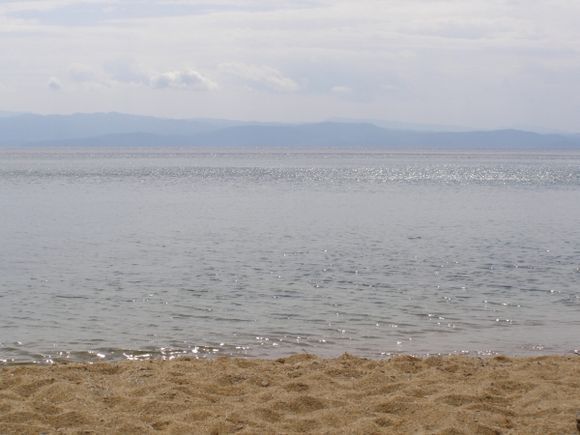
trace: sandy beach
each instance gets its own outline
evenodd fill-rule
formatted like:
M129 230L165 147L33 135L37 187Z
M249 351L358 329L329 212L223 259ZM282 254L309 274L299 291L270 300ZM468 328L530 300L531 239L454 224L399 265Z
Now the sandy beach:
M343 433L366 434L376 433L499 434L576 434L576 412L580 410L580 357L571 355L529 358L496 357L487 359L449 356L420 359L406 355L383 361L363 359L345 355L336 359L322 359L309 355L297 355L276 360L236 359L152 361L88 364L58 364L50 366L5 366L0 369L0 434L75 433L262 433Z

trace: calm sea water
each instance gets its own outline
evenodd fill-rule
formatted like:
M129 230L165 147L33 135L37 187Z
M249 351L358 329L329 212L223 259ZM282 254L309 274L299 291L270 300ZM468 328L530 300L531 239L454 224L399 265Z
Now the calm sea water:
M241 154L122 152L0 153L0 362L109 359L217 355L275 356L302 351L328 356L349 352L374 358L397 353L501 352L510 354L569 353L580 349L580 155Z

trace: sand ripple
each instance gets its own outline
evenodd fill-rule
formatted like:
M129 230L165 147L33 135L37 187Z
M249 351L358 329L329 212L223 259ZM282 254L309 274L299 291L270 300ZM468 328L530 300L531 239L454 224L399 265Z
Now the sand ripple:
M426 358L399 357L386 361L366 360L345 355L329 361L306 354L277 360L236 359L157 361L86 364L60 364L52 366L9 366L0 368L0 433L157 433L300 433L370 433L505 434L547 434L576 433L575 413L580 409L580 358L576 356L525 358L498 357L490 359L459 357Z

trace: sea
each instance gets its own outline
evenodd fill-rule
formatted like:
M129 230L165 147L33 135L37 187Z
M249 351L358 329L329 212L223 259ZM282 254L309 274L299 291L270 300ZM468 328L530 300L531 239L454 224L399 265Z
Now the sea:
M539 153L431 152L403 153L293 152L261 150L240 153L181 150L66 150L0 151L0 364L190 357L197 358L227 356L271 358L305 352L331 358L345 353L372 358L387 358L396 354L542 355L580 353L580 153Z

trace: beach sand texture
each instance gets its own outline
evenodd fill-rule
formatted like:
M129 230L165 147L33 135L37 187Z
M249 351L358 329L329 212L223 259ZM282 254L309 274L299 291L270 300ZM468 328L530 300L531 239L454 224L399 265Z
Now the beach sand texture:
M236 359L153 361L86 364L58 364L50 366L5 366L0 369L0 434L79 433L190 433L289 434L295 433L354 434L390 433L395 434L576 434L576 413L580 408L580 357L572 355L529 358L498 357L485 359L453 356L420 359L409 356L396 357L389 360L366 360L346 355L330 360L308 355L296 355L276 360Z

